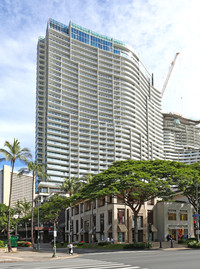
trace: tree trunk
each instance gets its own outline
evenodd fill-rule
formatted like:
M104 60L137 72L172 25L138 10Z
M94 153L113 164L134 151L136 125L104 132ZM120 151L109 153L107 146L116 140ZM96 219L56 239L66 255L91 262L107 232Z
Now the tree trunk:
M8 236L7 241L8 239L8 252L12 252L12 250L10 238L10 217L12 216L10 216L12 196L12 189L13 179L14 165L14 161L12 164L12 168L10 182L10 189L9 202L8 217L7 235Z
M137 243L138 241L138 221L137 223L138 212L137 211L135 212L134 210L134 243Z
M31 214L31 236L32 248L35 249L34 238L33 230L34 214L33 215L34 211L34 183L35 173L33 172L32 187L32 199Z

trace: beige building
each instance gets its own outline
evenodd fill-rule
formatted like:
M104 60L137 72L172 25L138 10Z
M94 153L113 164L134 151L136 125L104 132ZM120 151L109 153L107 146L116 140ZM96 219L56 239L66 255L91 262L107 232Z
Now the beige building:
M132 210L128 206L124 205L123 201L118 197L106 197L103 199L97 200L94 202L87 202L81 203L71 208L71 223L72 227L71 232L73 242L78 242L82 241L91 243L96 241L100 242L109 239L113 238L115 243L129 243L133 242L134 230L134 226ZM153 224L153 214L154 200L144 203L140 211L138 218L138 238L140 242L144 241L148 241L148 223ZM158 231L154 225L151 225L153 231L153 237L155 231Z
M175 201L171 202L158 202L154 208L156 224L158 228L158 232L156 234L156 238L159 242L165 240L167 235L171 235L174 240L177 240L183 237L193 237L194 235L193 216L192 218L193 210L191 204L189 204L183 201Z
M23 201L25 197L28 202L31 202L32 198L32 176L26 175L18 176L18 173L14 173L13 177L12 196L11 206L14 206L15 202L17 202L17 200L20 200ZM10 184L11 169L9 165L4 165L2 170L0 170L0 203L3 203L7 205L9 204Z
M83 202L71 208L71 237L73 242L78 242L83 241L87 243L98 242L110 240L113 238L115 243L132 243L134 240L134 223L132 210L127 206L123 202L119 197L104 197L106 198L92 202ZM192 206L185 201L161 202L153 198L151 201L145 202L140 211L138 217L138 242L157 241L166 241L166 237L169 233L173 238L176 241L182 237L194 236L193 217L192 219L193 210Z

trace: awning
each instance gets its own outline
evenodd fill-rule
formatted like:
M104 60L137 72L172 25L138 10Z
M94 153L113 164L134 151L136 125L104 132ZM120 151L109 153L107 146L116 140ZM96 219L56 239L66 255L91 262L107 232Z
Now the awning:
M151 227L152 232L158 232L157 228L152 224Z
M80 234L84 234L86 232L84 231L86 230L82 229L77 233Z
M107 227L108 228L103 231L106 232L112 231L112 225L108 225Z
M125 224L118 224L118 229L119 227L120 232L127 232L127 228Z
M95 232L96 228L97 227L93 227L89 232L89 234L93 234Z

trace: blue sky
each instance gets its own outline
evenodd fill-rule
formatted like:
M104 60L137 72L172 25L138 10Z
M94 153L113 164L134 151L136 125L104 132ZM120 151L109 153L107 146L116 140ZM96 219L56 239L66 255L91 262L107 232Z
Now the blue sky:
M200 42L199 12L200 4L199 0L167 0L163 1L157 0L103 0L21 0L0 0L0 7L0 105L0 149L4 144L5 140L13 141L14 137L19 139L21 146L30 148L34 156L35 106L36 64L36 54L37 40L40 35L45 35L47 21L49 17L68 25L70 20L92 30L125 42L133 47L149 71L154 73L155 86L161 90L171 64L176 52L180 52L163 98L163 112L177 112L186 117L200 119L199 99L200 95L199 84L200 64L199 66L200 52L199 48Z

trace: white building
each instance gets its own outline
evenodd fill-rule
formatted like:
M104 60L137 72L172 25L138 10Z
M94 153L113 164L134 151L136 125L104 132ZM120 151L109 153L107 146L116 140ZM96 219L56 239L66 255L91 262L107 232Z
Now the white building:
M153 87L152 78L132 48L122 42L94 32L70 22L68 26L49 19L47 26L46 37L39 37L37 52L37 91L36 114L36 160L47 164L47 172L50 177L50 182L41 182L39 178L36 183L36 189L39 193L46 194L58 188L63 181L65 177L79 177L89 174L96 174L108 168L114 161L132 159L138 160L159 159L163 158L163 137L161 105L161 93Z
M183 162L187 164L194 163L200 161L200 121L193 120L185 118L178 114L172 113L163 113L163 122L164 144L164 156L165 160L178 161Z

